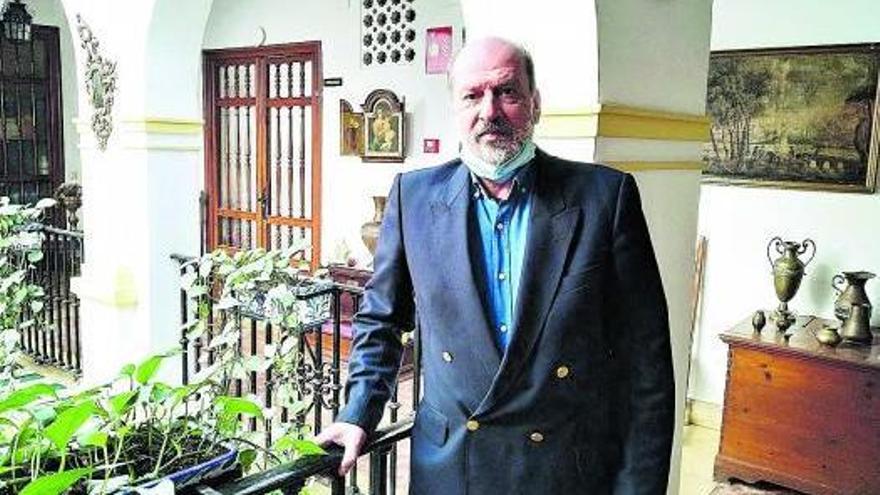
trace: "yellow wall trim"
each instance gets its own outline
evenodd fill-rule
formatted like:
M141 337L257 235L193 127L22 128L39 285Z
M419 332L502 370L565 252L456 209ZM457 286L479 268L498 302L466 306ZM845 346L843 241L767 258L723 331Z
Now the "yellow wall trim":
M98 278L82 276L71 278L71 290L83 299L88 299L110 307L123 308L132 308L137 306L138 302L137 290L135 284L134 275L130 269L119 266L112 275L104 274Z
M158 117L147 117L143 118L134 118L121 120L122 126L129 132L140 132L154 134L201 134L203 130L204 124L202 120Z
M536 136L544 138L586 138L605 137L705 142L709 139L710 121L707 116L668 112L630 107L613 104L601 104L582 109L566 110L549 110L542 113L541 120L536 129Z
M669 161L661 162L639 161L603 161L603 163L616 169L627 172L658 171L701 171L704 163L700 161Z

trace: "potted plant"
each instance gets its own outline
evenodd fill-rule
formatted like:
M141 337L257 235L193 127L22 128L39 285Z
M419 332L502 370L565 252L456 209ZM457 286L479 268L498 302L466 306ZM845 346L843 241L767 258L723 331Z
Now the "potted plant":
M326 311L322 304L308 303L296 297L303 289L316 290L290 263L298 250L244 251L230 255L218 251L194 261L195 275L186 275L182 282L190 297L200 302L186 326L191 338L203 338L215 354L215 361L204 369L188 384L175 386L156 379L161 363L175 352L149 357L140 363L124 367L116 381L71 395L54 385L38 384L15 388L0 397L0 494L124 493L134 486L158 493L172 493L175 488L233 467L246 472L252 466L268 467L299 456L323 453L319 447L303 439L304 431L300 424L272 422L276 429L272 445L264 445L257 434L243 430L242 419L269 420L271 413L249 398L228 395L231 382L251 371L271 369L279 379L277 398L296 411L295 389L298 358L297 347L289 338L266 350L263 356L242 356L239 350L240 327L227 323L215 329L207 315L216 310L236 312L258 311L273 323L295 329Z

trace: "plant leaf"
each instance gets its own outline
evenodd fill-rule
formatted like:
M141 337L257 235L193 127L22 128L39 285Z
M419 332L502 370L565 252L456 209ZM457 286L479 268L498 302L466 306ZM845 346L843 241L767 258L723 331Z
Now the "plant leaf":
M157 355L149 358L140 364L137 368L134 375L135 380L142 385L147 383L157 372L165 356Z
M24 487L20 495L60 495L77 482L92 472L92 468L80 468L67 471L59 472L49 475L40 477L34 480Z
M0 402L0 413L13 409L22 407L42 397L51 396L55 397L57 388L51 385L45 384L35 384L15 391Z
M122 376L129 377L129 378L133 377L136 368L134 364L129 363L122 367L120 371L120 375Z
M261 418L263 417L262 410L260 406L255 402L245 398L225 396L220 396L215 399L215 403L221 410L221 414L230 416L239 414Z
M73 436L83 425L89 419L95 415L97 407L94 401L89 400L81 403L60 413L56 419L45 429L44 433L47 438L52 441L59 451L64 451L68 443Z
M132 406L135 402L138 392L133 390L120 393L110 398L109 401L112 411L115 415L120 416L124 415Z
M297 452L302 455L323 455L327 453L323 448L316 443L311 441L299 439L295 439L292 443L293 449Z

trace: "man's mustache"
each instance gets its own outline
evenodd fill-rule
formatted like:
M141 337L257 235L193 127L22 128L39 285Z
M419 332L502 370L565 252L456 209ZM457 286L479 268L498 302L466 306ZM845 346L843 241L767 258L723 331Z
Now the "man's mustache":
M497 134L509 137L513 135L515 130L513 128L509 123L500 119L496 119L494 120L488 121L477 128L476 137L478 139L489 133Z

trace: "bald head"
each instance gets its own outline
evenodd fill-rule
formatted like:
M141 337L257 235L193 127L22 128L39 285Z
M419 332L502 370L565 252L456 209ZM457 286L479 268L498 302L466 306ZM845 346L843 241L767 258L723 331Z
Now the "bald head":
M449 87L453 87L455 78L461 74L485 69L487 63L514 60L525 76L529 91L535 91L534 64L530 53L519 44L500 37L487 37L468 42L463 48L459 50L448 70L447 75Z

